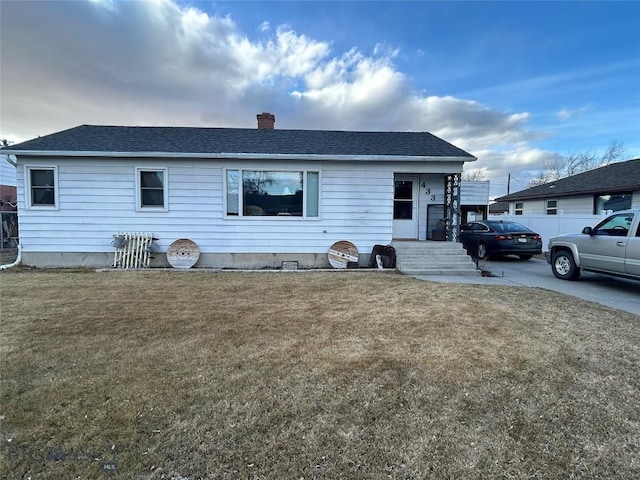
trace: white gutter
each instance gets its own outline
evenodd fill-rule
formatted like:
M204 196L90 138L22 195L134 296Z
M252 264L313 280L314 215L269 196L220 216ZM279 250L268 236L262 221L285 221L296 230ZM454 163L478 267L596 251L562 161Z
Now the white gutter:
M10 159L8 154L6 155L5 156L5 160L12 165L12 166L17 168L17 163Z
M249 153L209 153L157 152L124 152L102 151L57 151L35 150L13 150L3 149L2 153L24 156L69 157L109 157L132 158L179 158L202 159L235 159L258 160L300 160L349 161L373 161L378 162L391 161L422 162L427 161L434 162L464 162L478 160L472 156L411 156L403 155L399 156L391 155L331 155L309 154L271 154Z
M3 271L16 266L20 264L21 262L22 245L20 242L18 245L18 250L17 257L15 261L9 264L1 265L0 267L0 271Z

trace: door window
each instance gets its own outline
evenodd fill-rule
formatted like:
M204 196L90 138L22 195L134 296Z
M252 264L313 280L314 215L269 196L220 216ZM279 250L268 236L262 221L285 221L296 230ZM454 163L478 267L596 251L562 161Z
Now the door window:
M395 181L394 200L394 219L412 220L413 212L413 181Z

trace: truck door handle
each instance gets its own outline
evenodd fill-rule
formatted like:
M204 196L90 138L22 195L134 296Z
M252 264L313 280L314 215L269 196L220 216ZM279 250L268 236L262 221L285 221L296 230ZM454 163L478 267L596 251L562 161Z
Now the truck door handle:
M625 246L625 242L621 241L619 241L615 244L618 246Z

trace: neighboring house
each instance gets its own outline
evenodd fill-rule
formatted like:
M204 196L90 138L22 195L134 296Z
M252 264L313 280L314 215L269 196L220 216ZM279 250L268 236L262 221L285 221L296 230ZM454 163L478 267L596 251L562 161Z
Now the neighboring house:
M16 167L10 163L5 155L0 155L0 211L16 211L17 195L16 187L17 183L16 176Z
M509 213L509 209L510 205L509 202L504 201L502 202L495 202L489 205L489 214L494 215L498 215L506 213Z
M16 184L16 167L8 161L8 157L4 155L0 155L0 264L10 263L16 257L12 250L17 245L18 239L17 191Z
M615 163L579 174L568 177L497 198L497 202L509 202L509 208L508 213L512 215L543 214L549 215L564 214L586 214L600 215L605 211L615 211L640 207L640 159L635 159L622 162Z
M258 117L259 129L162 127L81 126L8 147L5 152L16 156L20 231L23 263L38 266L107 266L113 264L112 236L118 232L153 232L163 253L177 239L190 239L197 244L201 254L196 266L220 268L279 267L283 260L297 260L301 267L328 266L327 253L334 241L349 240L358 248L361 264L367 264L374 244L388 244L394 239L426 240L430 205L443 206L436 219L446 218L448 240L456 240L460 221L460 176L464 162L476 160L472 155L426 132L359 132L274 129L275 116L261 113ZM166 265L166 255L158 253L151 266Z

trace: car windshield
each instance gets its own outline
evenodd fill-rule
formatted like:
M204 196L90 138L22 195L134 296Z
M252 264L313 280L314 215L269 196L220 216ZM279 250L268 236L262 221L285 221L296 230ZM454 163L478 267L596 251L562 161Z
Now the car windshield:
M499 232L529 232L530 230L522 225L517 223L513 223L509 222L510 223L495 223L491 225L493 229Z

